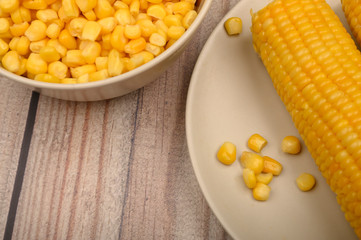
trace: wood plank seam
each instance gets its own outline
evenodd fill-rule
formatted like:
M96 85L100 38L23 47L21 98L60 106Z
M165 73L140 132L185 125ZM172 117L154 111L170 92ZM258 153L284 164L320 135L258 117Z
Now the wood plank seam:
M12 237L15 219L22 185L28 156L31 141L35 122L36 115L39 99L39 93L33 92L32 93L25 127L20 154L14 184L12 195L10 203L4 235L4 240L10 240Z

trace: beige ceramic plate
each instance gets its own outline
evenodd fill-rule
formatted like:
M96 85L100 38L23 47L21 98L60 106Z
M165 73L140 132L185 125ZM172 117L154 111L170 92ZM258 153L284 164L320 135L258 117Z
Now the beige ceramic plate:
M300 155L290 156L281 152L280 147L282 138L287 135L299 136L283 104L279 98L263 65L253 50L250 31L250 9L257 11L270 0L242 0L225 17L219 24L205 45L194 70L188 95L186 117L187 141L194 170L204 195L213 211L229 234L236 239L246 240L271 239L284 240L311 239L324 240L357 239L341 211L334 194L326 183L305 147ZM247 150L246 141L252 133L261 133L270 143L264 148L263 153L279 160L284 165L284 172L279 176L274 178L270 184L272 190L269 200L265 202L254 201L250 190L246 188L241 179L241 167L238 160L231 166L222 165L216 158L216 153L220 145L225 141L231 141L237 145L237 160L242 150ZM303 172L308 172L314 175L318 181L316 187L310 192L300 192L295 183L296 177ZM241 17L243 21L243 33L236 37L228 37L223 28L224 21L231 16ZM344 23L345 23L339 0L328 1Z

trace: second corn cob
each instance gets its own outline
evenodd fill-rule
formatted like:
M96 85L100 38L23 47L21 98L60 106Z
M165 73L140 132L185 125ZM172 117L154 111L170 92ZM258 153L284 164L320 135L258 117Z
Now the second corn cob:
M361 0L341 0L342 6L342 8L345 14L347 21L354 36L359 45L361 46Z
M358 237L361 238L361 55L351 37L347 32L336 15L324 0L275 0L252 16L252 25L251 29L254 47L261 58L269 74L278 93L285 105L314 160L333 191L336 193L338 202L341 206L346 218L354 229Z

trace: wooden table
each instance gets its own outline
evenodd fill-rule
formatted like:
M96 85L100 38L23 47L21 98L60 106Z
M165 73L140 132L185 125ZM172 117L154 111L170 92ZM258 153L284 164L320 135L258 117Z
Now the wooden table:
M231 239L212 212L203 196L193 171L188 152L185 131L185 109L188 88L193 68L200 52L211 32L223 17L238 1L234 0L214 0L211 9L195 37L186 50L171 68L154 82L134 92L112 100L93 102L72 102L55 99L40 95L6 79L0 79L0 174L0 239L102 239Z

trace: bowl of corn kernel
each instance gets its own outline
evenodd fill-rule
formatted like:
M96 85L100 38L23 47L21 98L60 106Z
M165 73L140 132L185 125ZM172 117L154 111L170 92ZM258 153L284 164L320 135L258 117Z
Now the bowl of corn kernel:
M25 85L31 89L45 95L65 100L82 101L92 101L108 99L121 96L144 86L152 81L167 69L181 53L200 25L210 6L212 0L57 0L0 0L0 75Z

